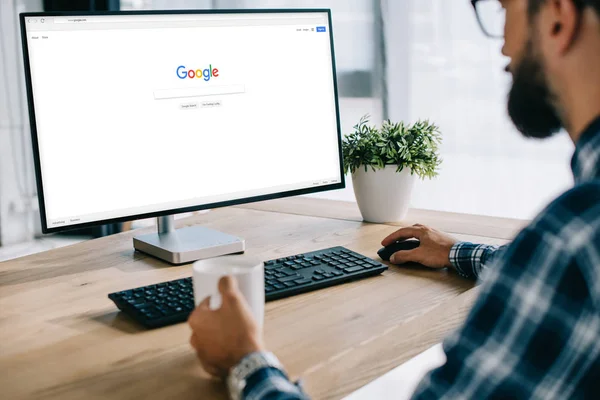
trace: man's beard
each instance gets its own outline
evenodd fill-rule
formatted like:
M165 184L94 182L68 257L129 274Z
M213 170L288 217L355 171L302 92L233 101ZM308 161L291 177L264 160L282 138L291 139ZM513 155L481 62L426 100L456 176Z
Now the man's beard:
M533 45L531 39L527 45L524 57L513 74L513 82L508 101L508 113L516 127L525 137L541 139L551 137L561 129L563 125L555 107L552 103L552 96L546 80L543 68L539 60L534 56Z

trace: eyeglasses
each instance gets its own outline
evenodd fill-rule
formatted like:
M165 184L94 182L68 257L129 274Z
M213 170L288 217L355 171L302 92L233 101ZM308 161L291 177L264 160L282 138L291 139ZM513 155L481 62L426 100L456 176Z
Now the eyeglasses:
M506 11L498 0L471 0L471 3L475 11L479 25L486 36L493 38L504 38L504 27L506 19Z

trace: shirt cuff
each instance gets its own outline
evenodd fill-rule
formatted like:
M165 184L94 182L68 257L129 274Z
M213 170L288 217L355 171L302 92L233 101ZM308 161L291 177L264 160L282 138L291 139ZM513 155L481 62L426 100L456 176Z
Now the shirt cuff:
M498 248L498 246L479 244L475 244L468 242L458 242L450 249L449 260L452 265L460 276L470 279L475 279L479 277L487 261Z
M237 379L246 382L242 389L235 386L237 385L229 385L230 395L232 399L262 399L267 393L272 392L284 393L290 396L290 399L302 398L303 393L300 382L292 383L289 379L281 364L274 354L266 352L256 352L248 355L241 360L238 366L251 357L261 357L266 360L270 360L268 364L258 369L250 369L243 374L236 376Z
M246 400L263 400L266 398L293 400L309 400L303 390L300 382L291 382L285 372L277 368L270 367L266 367L255 372L246 378L247 384L243 391L241 399Z

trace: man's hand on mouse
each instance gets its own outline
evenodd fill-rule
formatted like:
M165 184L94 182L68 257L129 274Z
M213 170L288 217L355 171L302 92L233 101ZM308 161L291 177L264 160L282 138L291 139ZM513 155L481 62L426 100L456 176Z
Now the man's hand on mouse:
M448 235L423 225L417 224L410 227L403 228L391 234L382 241L382 246L387 246L397 241L415 238L420 241L420 245L417 249L396 252L391 256L390 262L397 265L412 262L418 263L431 268L440 268L451 267L449 260L450 250L457 240Z
M219 289L222 299L221 308L214 310L209 309L209 298L202 301L189 317L188 322L192 330L190 342L206 372L216 377L225 378L233 367L238 364L247 354L264 350L261 332L246 302L238 288L237 283L232 277L226 276L219 281Z

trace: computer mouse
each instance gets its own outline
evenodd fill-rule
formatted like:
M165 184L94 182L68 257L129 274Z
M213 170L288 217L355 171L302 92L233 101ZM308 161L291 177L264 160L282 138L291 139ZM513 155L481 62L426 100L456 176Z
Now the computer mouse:
M393 243L380 249L378 252L380 258L385 261L389 261L391 256L395 253L399 251L406 250L411 250L416 248L420 246L420 241L415 239L408 239L410 240L398 241Z

